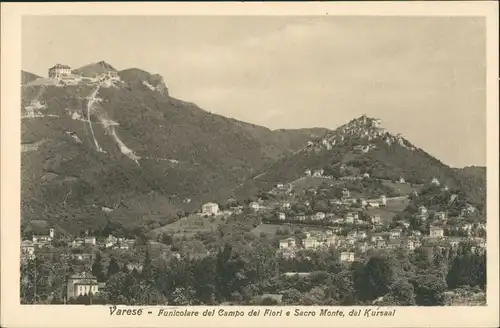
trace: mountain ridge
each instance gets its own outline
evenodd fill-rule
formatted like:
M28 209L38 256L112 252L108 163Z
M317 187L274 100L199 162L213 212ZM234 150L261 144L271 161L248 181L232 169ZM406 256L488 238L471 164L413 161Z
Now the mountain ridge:
M307 130L274 132L269 129L241 122L208 112L191 103L176 99L162 92L140 87L136 79L133 86L127 76L120 76L121 80L113 82L84 82L73 85L35 85L22 87L22 213L24 221L44 220L65 230L74 230L77 226L92 229L102 226L109 220L126 224L130 226L141 225L142 217L159 218L172 215L181 210L193 210L206 201L224 201L230 194L229 190L252 174L254 170L269 164L287 153L293 151L314 135ZM100 207L113 208L118 205L115 211L101 212Z
M130 231L146 224L158 225L160 221L182 211L193 211L206 201L223 203L229 198L248 199L278 183L292 181L303 176L306 169L324 170L325 175L368 174L375 178L394 180L402 178L411 183L421 183L436 178L444 185L465 190L472 202L479 203L484 201L485 188L476 188L482 181L452 169L399 135L393 135L384 131L380 120L364 115L354 119L334 130L319 128L289 130L268 128L211 113L190 102L174 98L169 93L163 77L135 68L118 71L118 79L91 79L70 84L22 85L22 214L24 222L43 220L68 232L81 228L98 229L112 221ZM89 75L114 68L104 62L82 66Z
M241 198L270 189L273 185L296 180L304 176L305 170L322 170L325 176L336 178L349 177L359 177L366 174L373 178L396 181L403 179L410 184L424 184L436 179L443 185L452 188L465 189L468 196L468 200L475 204L485 204L485 190L481 180L462 174L411 143L400 134L392 135L383 128L379 119L362 115L328 132L322 137L310 141L300 150L278 161L259 173L257 178L250 179L238 188L238 193Z

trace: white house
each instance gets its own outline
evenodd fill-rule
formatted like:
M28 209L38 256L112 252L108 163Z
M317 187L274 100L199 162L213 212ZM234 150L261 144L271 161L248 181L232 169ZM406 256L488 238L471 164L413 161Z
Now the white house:
M354 260L354 253L352 252L342 252L340 256L340 261L343 262L353 262Z
M335 235L331 235L327 237L326 237L325 241L325 245L328 246L333 246L337 243L336 242L337 239Z
M344 188L343 190L342 188L342 197L345 198L349 198L350 196L350 191L348 189Z
M35 257L35 247L32 241L28 240L24 240L21 244L21 256L25 259L34 259Z
M306 169L304 173L306 176L311 176L312 173L310 169Z
M380 205L385 206L386 206L387 202L387 197L385 195L381 195L380 198Z
M390 230L390 238L394 239L399 238L401 237L402 229L397 228Z
M375 215L371 217L371 220L372 224L379 224L381 223L381 219L380 215Z
M286 216L285 213L281 212L279 213L278 214L278 219L281 220L286 220Z
M307 249L312 249L318 247L318 242L317 238L309 236L306 238L305 238L302 240L304 248Z
M405 179L402 177L400 177L399 182L400 183L406 183Z
M431 181L431 184L438 186L440 185L440 183L438 179L434 177Z
M323 220L325 217L325 213L321 212L317 212L315 215L315 219L318 220Z
M67 287L67 299L73 298L77 298L79 296L84 295L88 295L89 293L96 294L98 291L98 283L97 278L91 275L92 274L83 273L81 274L77 274L73 275L68 278Z
M284 239L279 241L279 247L280 249L284 249L295 248L296 246L295 238L289 237L291 238Z
M281 208L285 209L289 209L291 206L289 202L284 202L282 203L281 204Z
M64 77L67 77L71 75L71 67L67 65L59 64L55 65L49 69L48 74L50 79L60 79Z
M203 205L202 206L202 214L210 215L214 214L215 215L219 213L219 208L218 204L209 202Z
M316 177L321 177L323 175L324 171L323 169L316 169L318 170L314 170L313 176Z
M249 205L249 207L253 210L258 211L260 208L260 204L257 202L251 202Z
M381 240L385 239L381 236L383 235L377 234L375 234L370 237L370 241L373 243L375 243L380 240Z
M367 206L374 208L378 208L380 207L380 203L376 202L368 202Z
M442 237L444 236L444 232L443 228L439 227L431 226L430 229L430 237Z
M88 236L84 238L84 244L89 245L96 245L96 239L97 238Z
M117 243L118 239L114 236L112 235L110 235L106 238L105 243L105 247L108 248L112 247L113 246Z

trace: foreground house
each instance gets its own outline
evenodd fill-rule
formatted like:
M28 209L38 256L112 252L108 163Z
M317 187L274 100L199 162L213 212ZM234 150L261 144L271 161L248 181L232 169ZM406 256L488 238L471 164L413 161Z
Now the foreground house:
M35 254L35 247L32 241L28 240L24 240L21 244L21 257L25 260L32 260L36 257Z
M78 296L87 295L91 293L96 294L99 290L97 278L90 274L83 272L85 273L77 274L73 275L68 278L67 287L67 299L73 298L77 298Z

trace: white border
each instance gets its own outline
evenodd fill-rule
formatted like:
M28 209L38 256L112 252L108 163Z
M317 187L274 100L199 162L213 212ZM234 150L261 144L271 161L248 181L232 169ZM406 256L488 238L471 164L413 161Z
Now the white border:
M1 87L1 231L1 325L7 327L138 327L142 326L155 327L171 326L176 327L272 327L276 326L299 327L327 327L332 326L355 327L498 327L498 250L498 148L498 5L496 1L447 2L363 2L333 3L307 2L281 3L16 3L2 4ZM92 306L20 306L19 301L19 265L20 171L20 122L19 115L21 58L20 54L21 16L30 14L43 15L273 15L278 16L287 15L304 16L308 15L405 16L484 16L487 23L487 132L487 205L488 215L491 219L487 220L488 238L487 307L398 307L395 317L362 318L308 317L254 318L246 316L240 319L217 317L200 317L196 318L144 316L140 317L110 317L108 307ZM343 307L347 311L356 307ZM292 311L297 307L285 307Z

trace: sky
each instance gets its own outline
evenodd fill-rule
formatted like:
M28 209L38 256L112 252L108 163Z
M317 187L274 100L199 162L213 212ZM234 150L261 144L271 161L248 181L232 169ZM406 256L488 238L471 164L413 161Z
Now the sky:
M57 63L67 64L74 68L103 60L119 70L134 67L162 75L172 96L195 103L205 110L274 129L318 127L335 128L362 114L382 119L382 124L389 132L398 133L450 166L486 165L486 37L484 19L471 17L390 17L328 16L324 17L250 16L24 16L22 22L22 69L46 77L47 69Z

